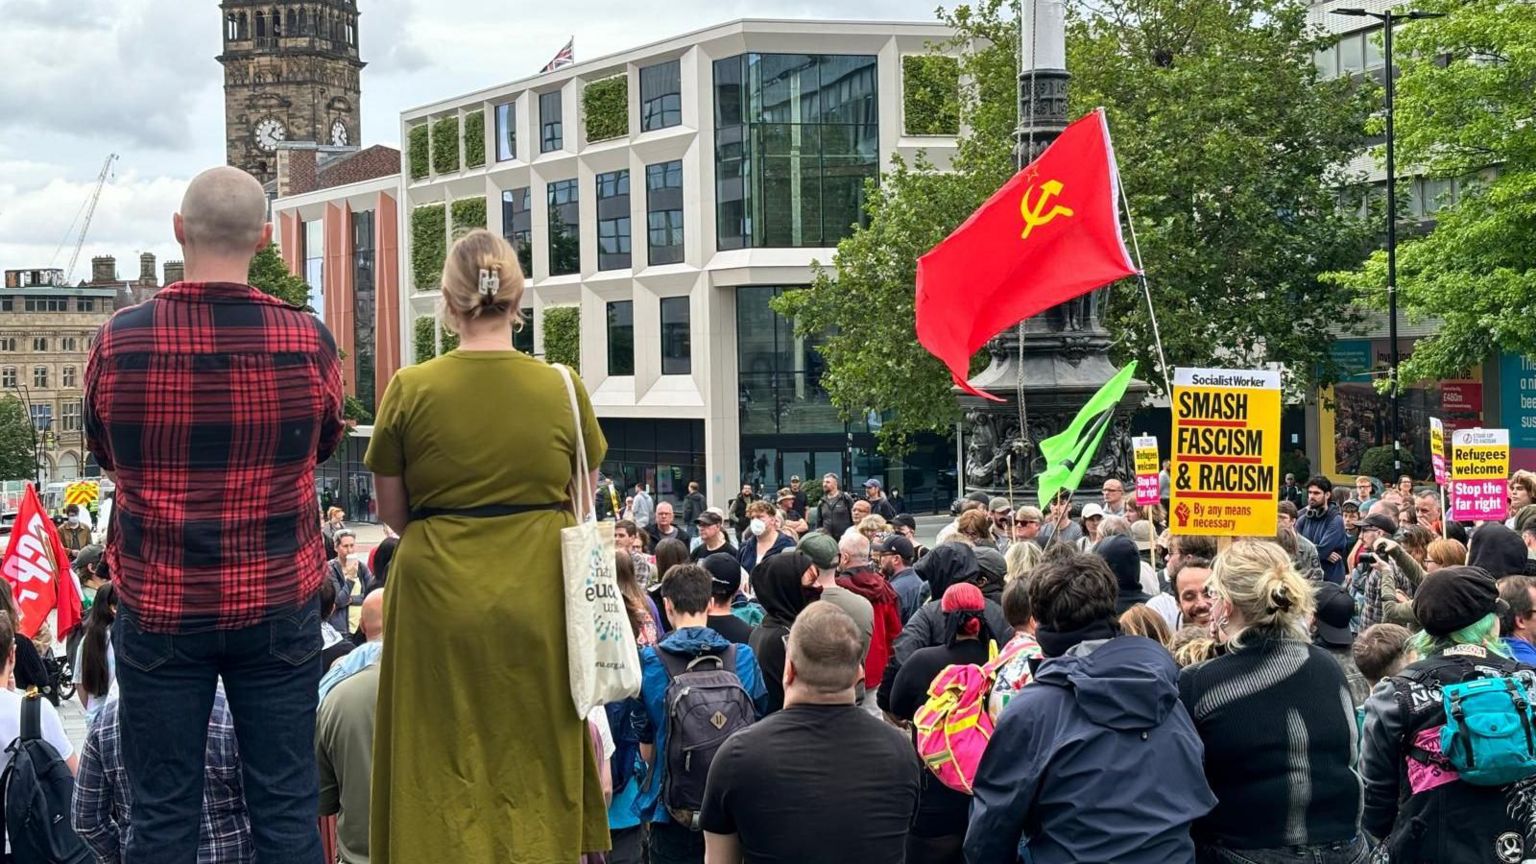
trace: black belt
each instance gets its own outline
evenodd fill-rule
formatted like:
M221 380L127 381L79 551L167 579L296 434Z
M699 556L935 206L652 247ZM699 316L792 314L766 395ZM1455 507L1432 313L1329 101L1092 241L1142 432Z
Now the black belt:
M570 503L565 501L541 504L499 504L468 508L437 508L425 507L412 510L410 516L412 521L424 520L436 517L449 516L472 518L491 518L515 515L532 512L547 511L566 511L570 509Z

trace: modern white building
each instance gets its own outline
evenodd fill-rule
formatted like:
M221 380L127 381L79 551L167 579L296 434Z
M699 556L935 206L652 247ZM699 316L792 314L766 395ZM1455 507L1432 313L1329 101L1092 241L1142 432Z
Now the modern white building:
M688 481L700 480L711 503L724 503L746 477L768 489L831 471L857 482L873 475L913 497L952 487L953 450L938 440L898 465L876 457L867 423L844 424L819 386L821 362L813 347L767 306L773 295L811 282L816 261L830 265L835 245L862 217L865 184L899 155L909 160L922 151L944 166L955 149L953 134L912 135L909 128L932 132L930 118L904 117L904 59L950 39L951 31L935 23L739 20L402 112L401 339L406 363L416 360L416 320L436 314L437 286L414 256L439 254L438 241L473 223L483 197L485 226L514 242L532 276L523 304L531 313L531 351L544 354L547 316L558 307L580 308L580 369L611 445L605 469L631 484L648 478L663 497L681 496ZM423 160L420 149L430 134L433 159Z

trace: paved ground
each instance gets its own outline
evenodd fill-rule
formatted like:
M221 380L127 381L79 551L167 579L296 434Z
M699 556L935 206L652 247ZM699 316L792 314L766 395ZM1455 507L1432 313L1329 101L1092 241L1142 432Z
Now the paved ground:
M66 732L78 753L83 746L86 736L86 721L83 708L77 696L60 705L58 711Z

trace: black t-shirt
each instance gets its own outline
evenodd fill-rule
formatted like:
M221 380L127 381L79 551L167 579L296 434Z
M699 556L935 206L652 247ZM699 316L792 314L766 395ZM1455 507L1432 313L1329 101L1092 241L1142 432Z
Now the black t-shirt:
M700 543L697 547L693 548L690 554L692 560L696 563L700 562L709 555L719 553L729 554L733 558L737 556L737 548L727 540L725 544L719 548L712 550L708 549L704 543Z
M952 646L942 645L919 649L902 664L894 682L890 698L890 713L911 722L917 709L927 702L930 685L947 666L954 664L984 664L989 660L987 647L978 640L962 640ZM919 810L913 825L913 834L922 837L940 837L965 834L971 797L946 786L930 773L924 771Z
M732 614L720 615L710 614L707 619L708 627L734 644L748 645L753 630L751 626Z
M903 861L906 836L914 814L922 769L909 739L902 732L850 705L795 705L771 715L731 737L713 759L702 805L701 827L710 833L739 835L744 864L880 864Z

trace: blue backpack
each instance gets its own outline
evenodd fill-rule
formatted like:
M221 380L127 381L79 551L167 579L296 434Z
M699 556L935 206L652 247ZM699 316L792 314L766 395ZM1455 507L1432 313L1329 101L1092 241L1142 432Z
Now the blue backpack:
M1441 753L1463 780L1473 785L1501 787L1536 775L1536 714L1523 684L1514 678L1501 676L1480 678L1442 686L1442 698L1446 721L1441 731Z

